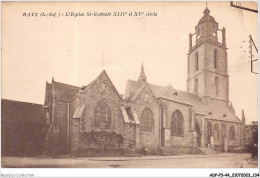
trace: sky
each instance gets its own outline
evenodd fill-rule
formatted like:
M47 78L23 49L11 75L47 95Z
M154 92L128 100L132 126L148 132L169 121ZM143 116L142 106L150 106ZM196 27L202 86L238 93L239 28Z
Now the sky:
M101 71L105 69L119 93L124 94L127 79L137 80L139 75L142 62L143 62L146 75L149 83L165 86L170 84L177 89L186 90L187 65L189 33L195 33L195 27L202 16L205 8L205 2L2 2L2 58L1 62L2 72L2 98L21 101L43 104L45 93L45 81L51 82L52 75L56 81L77 86L86 85L96 78ZM246 11L240 11L230 6L230 2L211 2L207 3L211 14L219 24L219 29L226 28L226 38L228 58L230 91L230 99L236 111L237 116L241 118L241 110L244 109L247 123L257 119L258 78L256 74L251 73L249 58L249 35L251 34L256 44L258 39L257 28L257 13ZM83 13L92 12L125 12L129 13L133 12L155 12L158 16L83 16L79 17L67 16L57 17L59 13L64 13L68 12L79 12ZM24 17L23 13L35 12L47 14L57 12L56 17ZM240 2L243 6L257 9L257 4L253 2Z

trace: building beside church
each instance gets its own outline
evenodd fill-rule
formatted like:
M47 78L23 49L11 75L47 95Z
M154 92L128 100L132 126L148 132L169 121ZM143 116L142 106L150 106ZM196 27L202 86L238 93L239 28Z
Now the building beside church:
M1 153L2 157L6 156L25 157L33 156L37 156L45 154L45 143L46 135L49 125L47 125L45 115L43 111L43 105L31 103L1 99Z
M77 155L120 155L145 149L151 154L205 153L225 151L229 148L242 146L242 135L245 124L245 118L241 121L236 115L233 105L229 100L229 80L225 28L221 29L215 19L210 15L210 11L206 7L204 14L195 28L195 33L189 35L189 44L187 73L187 91L179 90L170 85L166 86L155 85L148 82L143 65L137 81L128 79L124 95L118 92L105 70L93 81L86 86L78 87L57 82L53 79L51 83L46 82L45 111L49 128L46 138L47 152L54 155L72 154ZM221 41L218 40L221 34Z
M258 121L254 121L250 122L247 126L246 124L245 126L243 138L243 145L246 149L250 150L250 147L256 143L258 143Z

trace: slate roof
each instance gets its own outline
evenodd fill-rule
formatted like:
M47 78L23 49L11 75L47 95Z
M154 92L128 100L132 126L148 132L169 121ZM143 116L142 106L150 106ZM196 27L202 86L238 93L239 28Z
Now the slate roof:
M193 106L195 112L202 114L205 114L206 118L210 119L227 121L236 122L241 122L239 118L234 114L232 110L229 109L229 107L225 107L220 105L214 104L204 104L201 99L197 94L176 89L170 85L166 86L162 86L151 84L148 83L153 93L157 99L161 98L162 97L165 99L171 100ZM142 85L143 86L140 82L132 80L128 80L127 82L127 86L125 96L126 101L130 101L138 95L142 89Z
M52 83L50 83L46 82L46 88L45 99L47 96L49 100L51 98L49 98L50 96L52 91L52 87L54 86L56 99L57 100L65 102L70 102L75 96L81 88L82 87L79 87L71 85L58 82L57 82L53 80Z
M71 101L81 88L81 87L74 86L62 83L61 83L54 81L55 95L57 100L59 100L67 102Z
M215 22L215 19L211 16L209 15L210 11L208 8L206 8L203 13L204 13L204 16L200 19L198 24L200 24L206 22Z

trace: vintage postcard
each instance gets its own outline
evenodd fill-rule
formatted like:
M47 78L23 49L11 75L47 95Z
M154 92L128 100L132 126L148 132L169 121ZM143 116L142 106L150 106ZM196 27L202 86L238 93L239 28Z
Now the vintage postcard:
M5 170L12 171L4 168L254 168L243 176L259 177L258 164L258 3L253 1L230 1L216 2L212 1L130 2L11 2L2 2L1 37L2 50L1 59L1 82L2 87L1 110L1 167ZM244 171L239 169L232 173L218 173L208 170L206 176L235 176ZM6 171L2 176L9 176Z

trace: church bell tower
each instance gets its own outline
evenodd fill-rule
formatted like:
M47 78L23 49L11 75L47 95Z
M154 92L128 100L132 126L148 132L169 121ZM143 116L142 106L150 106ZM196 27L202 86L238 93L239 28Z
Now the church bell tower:
M189 35L188 67L187 84L187 91L190 92L197 93L199 97L201 97L206 104L214 103L218 103L222 104L229 105L229 82L226 46L225 28L219 30L218 24L213 17L209 15L211 11L206 7L203 13L204 15L199 21L195 29L195 33ZM193 46L193 41L196 43Z

